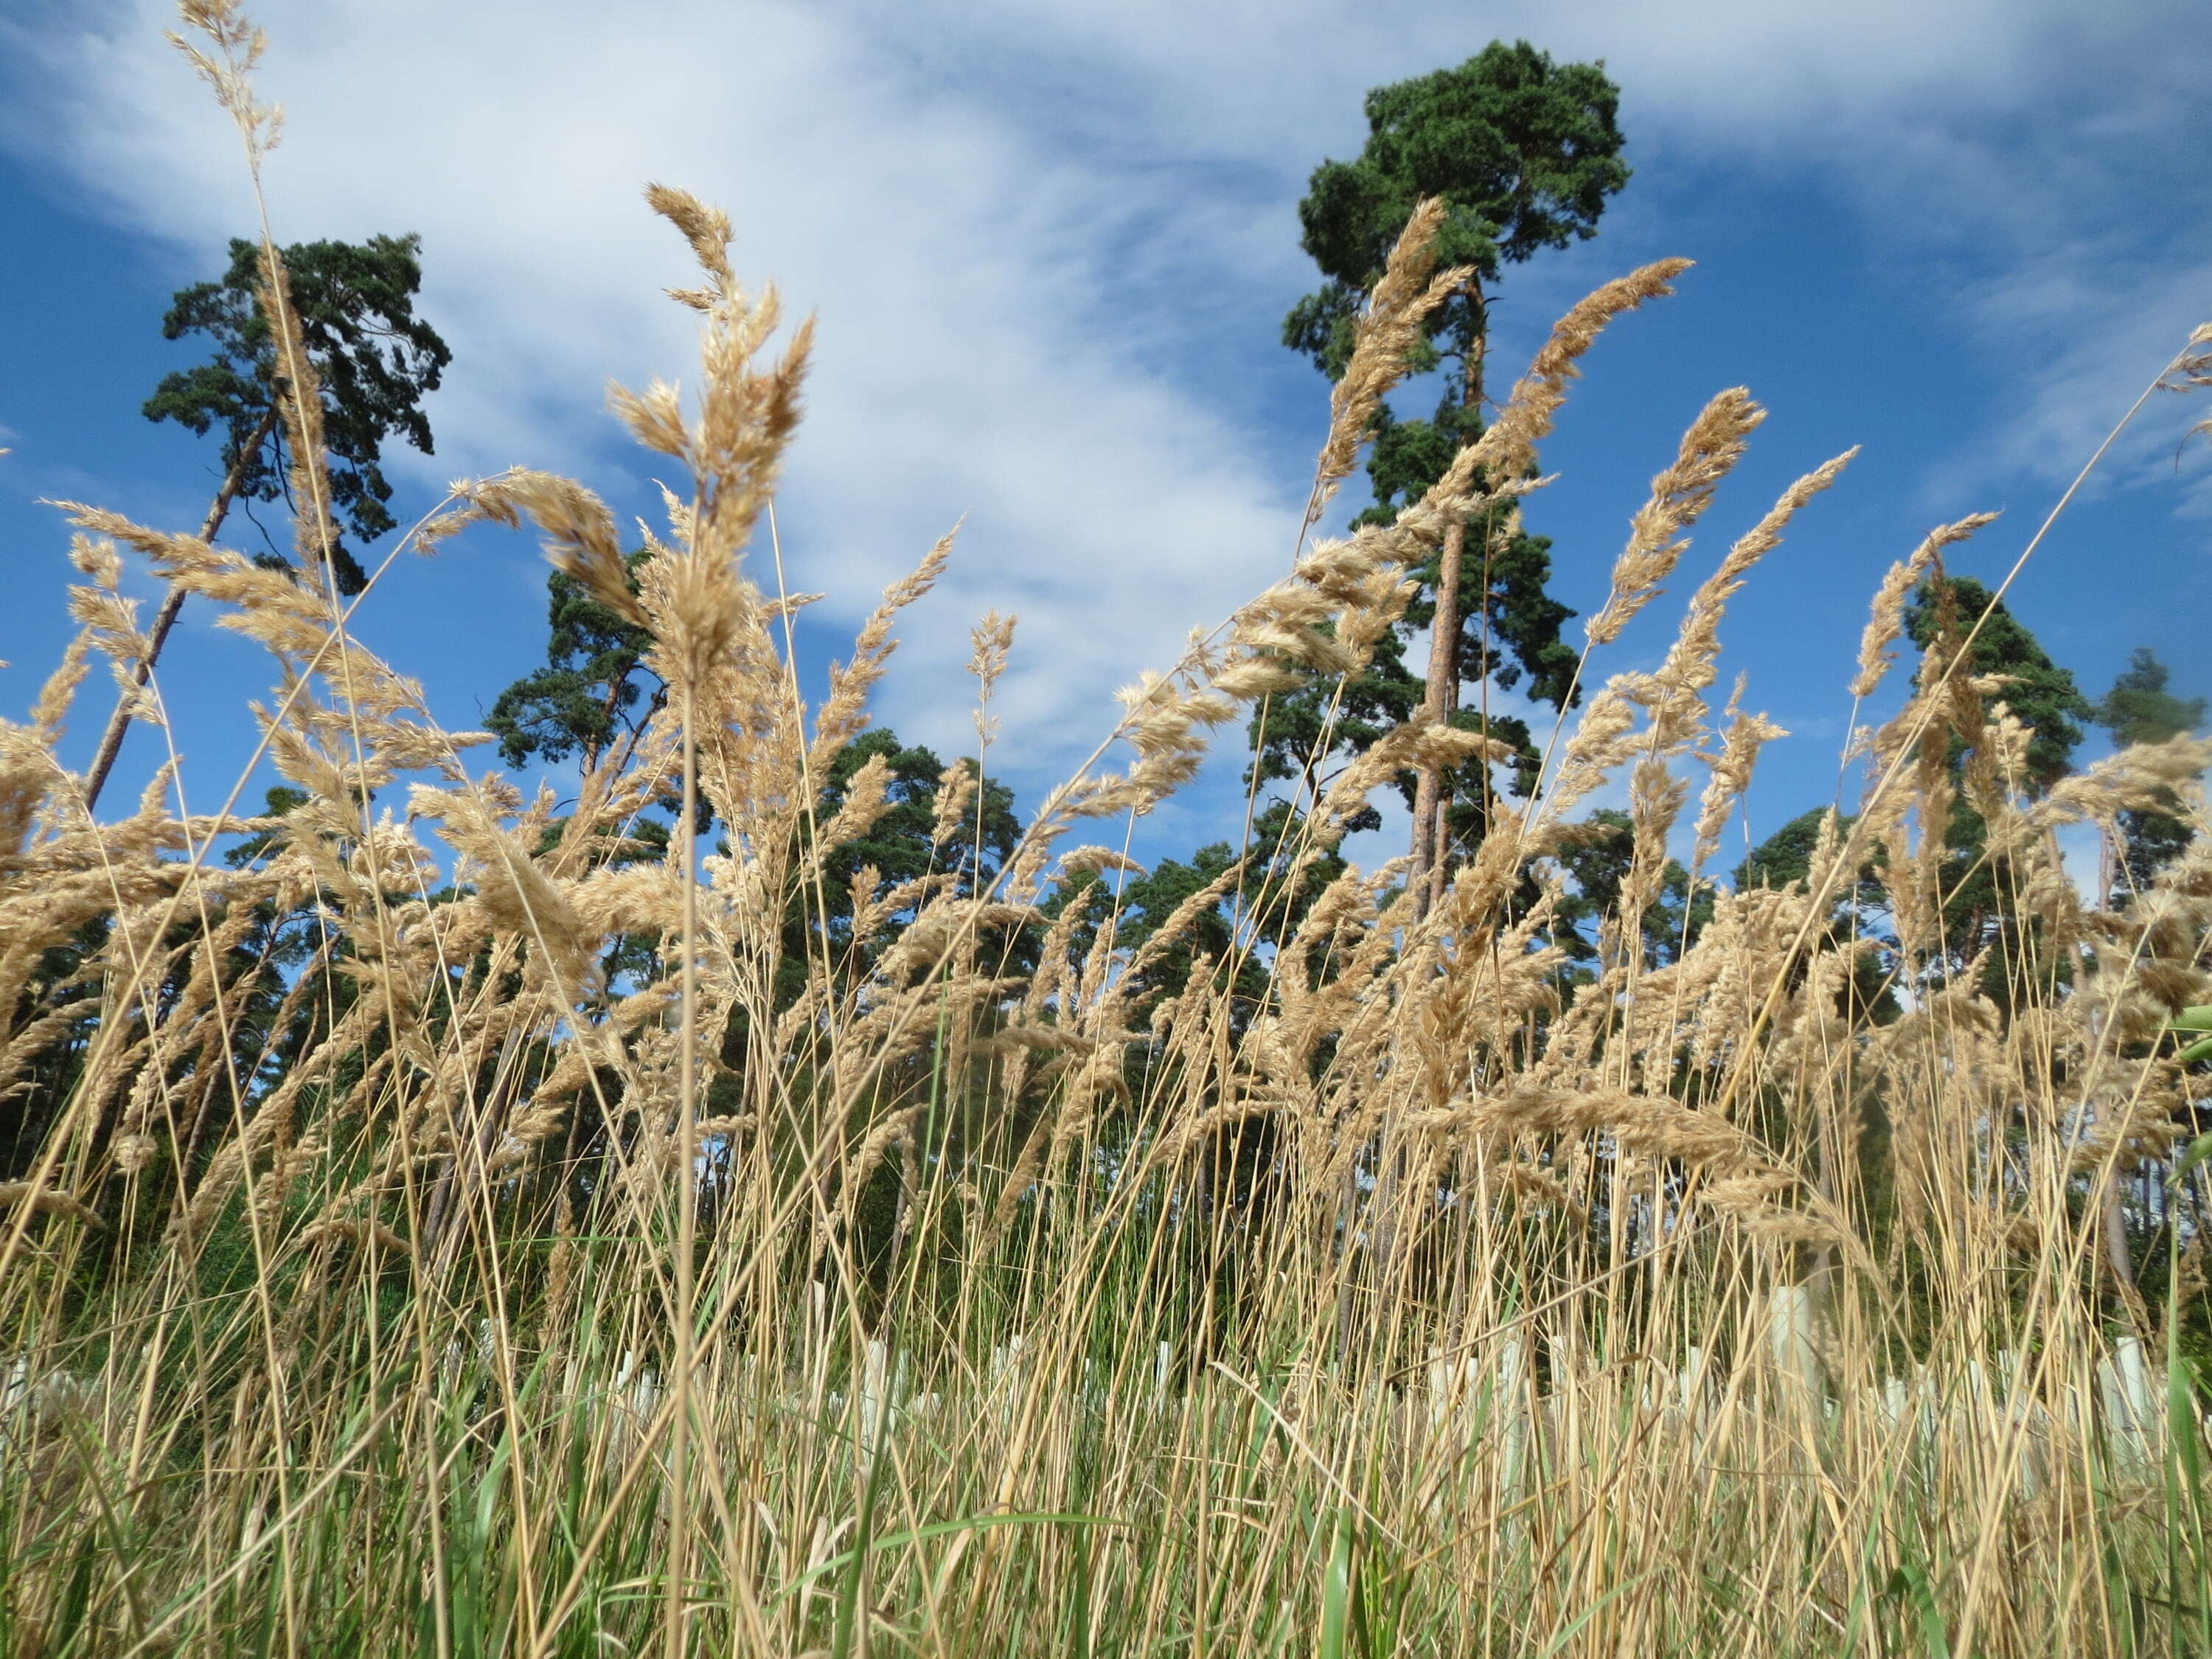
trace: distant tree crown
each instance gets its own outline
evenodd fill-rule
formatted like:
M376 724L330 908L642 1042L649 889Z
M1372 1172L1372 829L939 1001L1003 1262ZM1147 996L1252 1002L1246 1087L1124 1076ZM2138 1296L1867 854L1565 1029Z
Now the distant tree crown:
M438 333L413 311L422 279L418 235L374 236L365 242L319 241L286 247L282 256L307 352L322 382L323 422L334 517L365 543L397 527L386 505L393 492L380 465L381 444L395 434L424 454L433 453L432 432L420 399L436 387L452 355ZM238 475L237 495L245 500L275 501L285 495L289 465L275 402L283 377L270 325L258 296L261 255L257 243L234 239L224 277L179 290L162 325L166 338L205 332L216 343L210 361L165 376L143 409L149 421L174 420L197 434L223 430L223 471ZM353 553L340 544L332 558L341 592L358 592L365 577Z
M577 580L558 571L549 573L547 662L501 690L484 723L498 739L500 754L510 765L521 766L536 758L556 765L580 750L588 768L625 727L658 707L665 690L644 665L652 635L598 601ZM651 681L649 707L637 708ZM633 568L646 556L641 550L629 556Z
M1298 209L1304 246L1327 282L1296 303L1284 322L1283 340L1335 380L1344 372L1364 301L1418 202L1441 196L1448 208L1435 249L1440 264L1469 266L1474 278L1430 314L1407 365L1418 375L1455 358L1462 365L1429 420L1403 419L1386 404L1375 415L1367 468L1376 501L1354 523L1388 522L1428 490L1485 428L1480 368L1490 321L1485 286L1506 264L1594 234L1607 199L1628 180L1617 115L1619 91L1600 63L1559 64L1526 41L1497 41L1458 66L1373 89L1364 102L1370 137L1356 160L1323 161ZM1412 571L1419 591L1368 666L1340 688L1309 687L1272 700L1252 725L1258 779L1314 781L1318 744L1356 754L1423 703L1428 685L1405 664L1404 642L1437 627L1454 640L1443 714L1455 726L1484 726L1456 710L1458 684L1489 681L1510 690L1525 678L1529 696L1564 709L1574 698L1578 654L1560 636L1571 610L1549 595L1550 541L1519 528L1498 532L1485 512L1465 529L1467 556L1455 560L1455 611L1440 620L1437 599L1445 556L1440 549ZM1450 834L1480 834L1490 798L1486 770L1475 766L1449 781ZM1523 722L1497 718L1487 730L1523 755L1510 787L1528 787L1536 757Z
M2116 744L2122 747L2164 741L2203 725L2208 703L2204 698L2180 698L2167 691L2171 672L2149 649L2139 647L2130 653L2130 665L2116 679L2110 691L2095 707L2089 718L2112 732Z
M2139 647L2131 653L2129 665L2092 711L2089 718L2109 731L2118 747L2159 742L2203 727L2207 706L2205 698L2181 698L2167 690L2170 676L2166 666L2149 650ZM2171 811L2142 808L2124 811L2118 818L2121 845L2119 878L2112 902L2122 906L2147 888L2194 842L2196 833L2178 799L2170 799Z
M1948 592L1960 635L1975 631L1966 671L1977 676L2002 676L2007 682L1996 695L2033 735L2027 751L2028 781L2038 794L2047 789L2070 769L2073 752L2084 736L2077 720L2092 717L2093 708L2069 671L2055 663L2033 635L1983 583L1970 576L1947 576L1923 583L1906 614L1907 631L1914 642L1924 650L1936 640Z
M1356 161L1322 162L1299 207L1304 246L1329 282L1298 302L1285 322L1284 343L1308 355L1334 380L1348 358L1354 319L1418 200L1440 195L1449 210L1436 246L1441 266L1468 265L1483 283L1540 250L1593 236L1607 197L1624 187L1629 175L1616 117L1620 92L1599 63L1560 64L1525 41L1492 43L1462 65L1374 89L1364 104L1370 137ZM1466 349L1484 330L1480 298L1461 295L1431 315L1428 337L1449 337L1455 350Z

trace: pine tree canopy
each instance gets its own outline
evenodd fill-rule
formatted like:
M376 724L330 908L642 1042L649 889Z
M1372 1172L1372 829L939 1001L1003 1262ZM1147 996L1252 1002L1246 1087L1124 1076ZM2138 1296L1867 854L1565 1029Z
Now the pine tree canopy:
M2096 704L2089 718L2111 732L2118 746L2160 742L2204 726L2206 699L2179 697L2168 691L2169 671L2150 650L2138 647L2105 697ZM2112 901L2118 905L2146 887L2192 843L2195 833L2175 801L2173 812L2136 808L2121 812L2117 823L2121 840L2119 882Z
M1418 200L1440 195L1449 209L1437 247L1439 266L1468 265L1484 283L1495 279L1501 266L1593 235L1607 196L1621 189L1629 177L1616 118L1619 91L1600 64L1559 64L1525 41L1492 43L1462 65L1374 89L1364 102L1370 137L1352 162L1323 161L1299 208L1304 247L1328 282L1300 301L1285 321L1285 339L1336 379L1348 357L1353 320ZM1480 297L1461 295L1431 314L1427 335L1464 352L1485 331Z
M665 690L642 664L652 641L648 633L593 599L580 582L556 570L550 574L548 663L505 688L495 701L484 726L500 739L499 753L510 765L523 766L534 757L556 765L580 750L588 768L628 725L658 708ZM652 692L644 708L638 707L650 681ZM644 556L640 552L629 556L633 566Z
M436 387L452 355L439 334L413 310L421 280L418 235L298 244L282 251L292 301L309 357L322 383L323 421L334 519L366 543L397 527L386 505L393 492L379 464L382 443L395 434L424 454L433 453L432 433L420 399ZM234 238L224 277L179 290L162 326L169 340L204 332L215 341L210 361L164 377L143 409L149 421L174 420L198 434L222 428L223 473L236 472L240 499L275 501L288 490L289 459L273 398L282 376L270 326L258 295L261 257L258 244ZM339 590L357 593L365 578L355 555L340 544L332 551Z
M1486 425L1481 369L1492 301L1486 288L1505 265L1592 235L1607 198L1628 180L1616 117L1619 93L1600 64L1559 64L1526 42L1494 42L1459 66L1371 90L1364 104L1370 137L1355 160L1323 161L1299 208L1304 246L1327 281L1288 313L1282 338L1334 380L1347 362L1359 311L1417 203L1440 196L1448 208L1436 249L1440 265L1467 265L1473 277L1430 314L1407 367L1415 375L1453 363L1431 419L1404 419L1386 405L1374 417L1367 468L1375 501L1354 523L1387 523L1426 493ZM1261 779L1305 778L1329 754L1357 753L1432 696L1404 660L1403 644L1440 625L1452 645L1432 658L1439 715L1463 726L1483 724L1458 712L1459 684L1491 683L1563 709L1573 700L1577 653L1560 636L1571 610L1549 596L1550 540L1476 514L1449 554L1441 548L1412 572L1419 588L1397 630L1364 672L1341 687L1317 684L1272 701L1253 728ZM1492 790L1485 772L1438 781L1447 806L1440 829L1450 841L1480 833ZM1534 756L1521 721L1492 720L1490 734ZM1438 618L1438 592L1449 594L1449 615ZM1527 787L1525 765L1509 787Z
M2109 692L2095 707L2089 718L2112 732L2115 744L2124 748L2139 744L2160 742L2203 726L2207 705L2205 698L2180 698L2167 691L2171 672L2150 650L2139 647L2130 653L2130 666L2117 678Z
M1907 611L1906 628L1912 641L1924 650L1936 640L1948 594L1961 637L1980 623L1970 650L1966 671L1976 676L2002 676L2006 683L1995 695L2033 735L2027 751L2028 781L2036 793L2044 792L2071 769L2072 754L2084 735L2075 720L2090 718L2094 711L2069 671L2055 664L2035 638L1982 583L1972 577L1953 576L1924 582Z

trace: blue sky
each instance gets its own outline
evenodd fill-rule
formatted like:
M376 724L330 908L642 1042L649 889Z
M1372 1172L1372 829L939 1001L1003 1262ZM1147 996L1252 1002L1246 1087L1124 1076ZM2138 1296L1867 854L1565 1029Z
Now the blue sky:
M816 672L883 587L964 514L953 576L910 616L878 719L950 753L968 741L967 627L986 606L1020 612L1000 760L1028 802L1111 724L1110 693L1284 569L1325 411L1325 384L1276 341L1282 313L1315 279L1297 244L1295 204L1314 164L1358 150L1363 91L1520 35L1563 58L1603 57L1619 82L1634 177L1592 242L1507 273L1494 351L1514 365L1580 292L1662 253L1696 258L1675 299L1622 321L1602 343L1542 462L1559 480L1529 506L1531 526L1554 538L1559 596L1588 613L1650 477L1711 392L1742 383L1772 410L1674 584L1595 672L1648 665L1663 649L1689 586L1793 477L1856 442L1863 456L1758 574L1729 617L1724 670L1795 736L1769 750L1750 807L1755 832L1830 797L1866 596L1929 525L1984 507L2004 512L1957 567L2000 575L2098 440L2212 306L2212 179L2201 92L2212 65L2212 12L2184 0L2081 8L2045 0L1875 0L1847 9L1734 3L1165 4L1164 0L640 3L299 0L255 8L273 37L260 88L289 112L269 180L280 240L421 231L429 315L457 359L431 409L437 457L390 456L404 521L451 477L523 463L573 473L630 513L647 509L652 469L604 411L603 384L689 373L688 324L658 289L684 276L681 247L637 199L646 179L680 183L732 210L741 268L819 315L820 355L781 514L793 586L826 591L805 642ZM214 271L252 207L228 125L161 40L164 5L21 0L0 22L0 435L1 713L19 717L66 637L64 530L39 496L79 495L167 526L196 526L214 484L212 446L137 414L155 380L192 356L158 334L169 291ZM2014 608L2095 696L2140 644L2160 652L2185 691L2212 692L2212 446L2180 441L2212 409L2159 398L2027 569ZM543 653L543 567L530 538L485 533L396 572L362 614L364 635L464 728ZM190 611L162 669L200 807L222 794L251 744L240 709L271 678L252 648ZM1163 854L1220 835L1235 757L1143 834ZM88 751L106 702L94 687L72 741ZM156 745L138 734L120 780L143 778Z

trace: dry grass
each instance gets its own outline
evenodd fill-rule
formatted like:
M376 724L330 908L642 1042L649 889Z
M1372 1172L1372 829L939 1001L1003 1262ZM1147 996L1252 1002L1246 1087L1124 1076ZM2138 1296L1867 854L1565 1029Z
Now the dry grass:
M1093 764L1049 798L994 889L964 881L977 820L949 773L935 872L894 889L863 872L849 934L823 929L823 854L883 806L866 775L823 823L820 779L864 720L897 614L943 568L951 538L888 595L818 710L804 708L749 546L796 420L807 338L734 283L720 215L654 187L702 264L700 398L617 393L623 418L688 476L632 591L610 513L577 483L522 472L458 488L407 545L485 520L538 526L556 562L649 630L672 698L640 740L604 755L566 819L465 759L327 586L79 507L77 640L25 724L0 726L0 1059L16 1134L0 1200L0 1632L9 1652L848 1653L2170 1654L2212 1650L2201 1401L2182 1351L2204 1324L2205 1171L2171 1182L2191 1085L2154 1047L2172 1010L2211 999L2212 835L2120 912L2087 907L2058 866L2053 829L2181 792L2202 822L2203 742L2133 751L2037 800L2019 787L2020 728L1939 649L1897 717L1866 734L1863 811L1782 890L1711 889L1712 921L1672 960L1643 943L1695 759L1709 769L1693 838L1710 852L1771 725L1705 701L1727 597L1842 459L1803 479L1700 588L1663 671L1608 680L1433 907L1327 855L1371 789L1483 740L1415 721L1339 780L1283 856L1235 868L1138 950L1050 899L1122 855L1065 845L1080 821L1142 811L1194 775L1210 732L1283 688L1358 668L1407 600L1406 574L1471 505L1466 467L1393 526L1304 551L1292 574L1137 686ZM175 815L167 770L128 817L94 823L56 745L92 663L129 688L145 643L119 588L120 544L213 605L276 665L262 751L307 800L282 818ZM1950 737L2033 938L1998 1006L1941 936ZM1594 644L1651 599L1760 415L1735 391L1703 413L1637 519ZM1551 932L1569 809L1626 775L1636 851L1594 982L1570 986ZM1611 316L1663 293L1676 261L1604 289L1565 319L1485 442L1498 477L1528 473L1580 357ZM1316 477L1316 502L1345 476L1413 313L1437 292L1411 238L1393 261ZM221 0L192 0L203 66L260 161L269 124L246 83L256 37ZM672 793L710 805L727 850L617 860L639 812ZM1938 532L1880 592L1854 692L1875 689L1918 568L1973 522ZM1248 925L1177 987L1151 972L1203 909L1234 900ZM304 567L324 543L312 421L293 410ZM1894 939L1834 926L1837 898L1872 860ZM1871 954L1908 1005L1886 1024L1850 988ZM981 739L1012 623L977 632ZM1255 915L1296 920L1249 994ZM650 945L649 972L608 975L621 937ZM2163 1255L2112 1271L2131 1220Z

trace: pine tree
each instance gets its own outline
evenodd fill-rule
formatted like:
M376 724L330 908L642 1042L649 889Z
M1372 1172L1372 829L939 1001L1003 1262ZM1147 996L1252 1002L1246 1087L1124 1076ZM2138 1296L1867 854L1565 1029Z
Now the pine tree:
M665 703L666 687L644 662L653 640L647 632L592 599L582 584L560 571L549 574L547 662L501 691L484 723L498 739L501 758L518 768L536 760L556 765L579 753L585 770L593 769L610 745L624 737L634 740L646 721ZM629 556L633 568L645 556L641 551Z
M1430 315L1412 368L1449 371L1435 415L1423 422L1378 412L1368 468L1376 502L1364 519L1387 520L1431 487L1485 426L1485 364L1494 288L1504 266L1593 235L1607 198L1626 185L1615 87L1599 64L1560 64L1524 42L1494 42L1462 65L1370 91L1364 105L1370 136L1355 161L1323 162L1299 206L1304 246L1328 280L1286 317L1283 338L1335 380L1346 365L1358 312L1418 201L1440 196L1449 207L1437 250L1440 265L1468 267L1468 283ZM1576 655L1559 636L1571 611L1548 595L1549 541L1491 522L1487 513L1449 528L1401 631L1344 691L1340 723L1324 733L1333 687L1314 687L1273 702L1254 724L1259 779L1307 778L1325 734L1330 752L1357 752L1380 729L1425 706L1434 718L1474 727L1485 723L1458 713L1462 683L1514 687L1525 675L1531 697L1563 708L1571 696ZM1459 778L1425 775L1407 785L1414 817L1413 881L1439 876L1451 842L1481 834L1491 783L1486 767ZM1404 664L1403 641L1425 628L1432 637L1426 675L1417 678ZM1491 735L1527 750L1528 733L1521 722L1490 720ZM1480 563L1471 583L1461 568L1470 556Z
M2202 727L2206 717L2206 699L2178 697L2168 691L2169 671L2149 649L2137 648L2106 696L2095 705L2088 718L2110 732L2118 747L2162 741ZM2112 901L2118 906L2148 884L2161 869L2186 849L2195 837L2191 827L2178 814L2136 808L2120 814L2121 866Z
M441 337L413 311L422 279L419 236L373 236L367 242L318 241L282 250L290 305L323 392L323 429L333 515L365 543L397 528L386 505L393 491L380 466L381 446L395 434L425 455L434 453L431 430L420 400L437 387L452 356ZM261 248L234 238L224 276L178 291L162 326L166 339L205 333L215 343L210 361L165 377L143 410L149 421L174 420L198 435L222 428L222 462L234 501L276 501L286 495L290 462L277 406L284 385L270 324L260 298ZM331 555L341 593L358 593L365 575L354 555L340 543ZM287 562L272 552L263 562L281 566Z
M374 236L362 244L321 240L281 251L289 300L307 354L321 384L322 422L332 519L367 543L397 527L386 504L393 492L380 467L381 446L395 434L425 455L433 453L433 438L421 398L437 388L452 353L434 328L413 310L422 278L419 236ZM234 238L225 276L177 291L162 325L166 339L205 333L215 343L210 361L165 376L142 410L149 421L175 421L198 435L221 428L222 479L199 534L211 542L237 501L276 501L288 493L290 463L279 409L285 388L269 316L261 301L262 251L259 244ZM130 722L126 709L117 709L87 775L86 805L96 805ZM173 587L154 617L148 656L136 669L137 684L146 685L181 607L185 591ZM330 548L332 577L341 594L357 594L367 579L356 557L334 533ZM259 562L289 569L282 556L270 552Z

